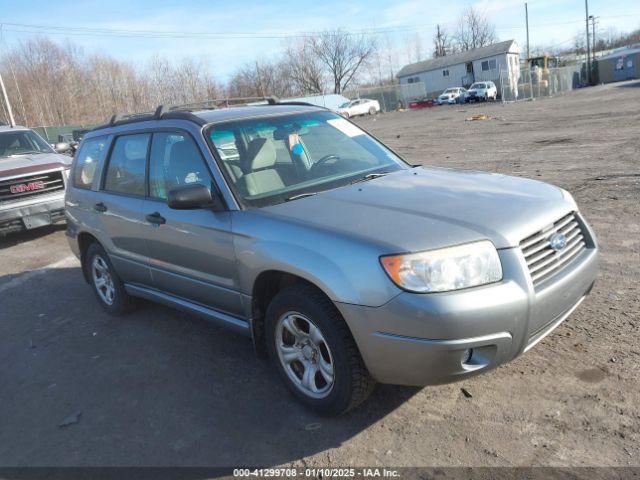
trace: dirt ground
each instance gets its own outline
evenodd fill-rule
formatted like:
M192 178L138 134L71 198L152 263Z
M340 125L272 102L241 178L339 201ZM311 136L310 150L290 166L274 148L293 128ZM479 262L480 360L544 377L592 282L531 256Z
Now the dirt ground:
M366 404L345 417L330 419L315 416L294 402L268 364L256 358L248 340L164 307L150 305L122 319L109 318L99 308L66 244L63 229L55 228L11 236L0 243L0 466L139 465L455 466L532 465L567 466L640 466L640 281L640 82L628 82L574 92L562 97L532 102L443 107L387 114L356 120L411 162L489 171L542 179L570 190L595 230L601 245L601 273L592 294L562 326L528 353L490 373L455 384L421 389L380 386ZM465 121L479 112L494 117L488 120Z

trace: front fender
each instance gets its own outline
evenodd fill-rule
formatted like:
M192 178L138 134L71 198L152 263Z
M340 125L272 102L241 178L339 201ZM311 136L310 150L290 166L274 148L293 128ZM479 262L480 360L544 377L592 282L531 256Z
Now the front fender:
M300 277L315 285L334 301L338 302L376 307L384 304L402 292L388 278L379 263L379 252L363 244L359 244L352 239L344 238L313 229L309 229L286 222L270 221L248 214L240 211L233 221L235 250L238 269L238 283L242 293L251 297L255 280L262 272L274 270L286 272Z

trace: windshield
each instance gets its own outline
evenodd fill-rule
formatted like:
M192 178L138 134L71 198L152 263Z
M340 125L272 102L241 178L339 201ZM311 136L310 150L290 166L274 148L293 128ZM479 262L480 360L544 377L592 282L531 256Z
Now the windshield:
M483 83L475 83L469 88L474 89L483 89L485 88L485 84Z
M346 108L350 106L351 104L351 102L344 102L346 103L342 103L338 108Z
M29 130L18 130L14 131L8 131L0 132L0 157L8 157L14 155L48 153L53 153L52 148L41 138L33 132Z
M446 90L442 93L447 94L456 93L457 91L457 89L451 88Z
M283 202L298 195L336 188L364 178L371 173L385 173L410 167L396 155L356 126L343 118L331 112L324 111L253 119L212 125L206 133L217 152L230 185L243 204L259 207Z

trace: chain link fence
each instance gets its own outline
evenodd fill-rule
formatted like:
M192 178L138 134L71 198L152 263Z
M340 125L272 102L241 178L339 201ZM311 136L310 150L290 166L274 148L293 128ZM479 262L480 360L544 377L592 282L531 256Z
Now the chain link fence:
M60 141L66 142L73 141L78 141L83 137L86 132L99 124L82 125L43 126L31 127L35 131L49 143L56 143Z
M530 100L545 97L549 97L568 92L581 87L583 83L581 70L579 65L547 69L536 68L532 69L523 69L517 79L511 79L504 77L502 70L496 84L502 100L507 101Z
M349 99L364 98L378 101L382 112L388 112L393 111L399 108L407 108L409 101L426 98L428 94L425 83L421 82L407 84L398 84L374 87L358 88L341 93Z

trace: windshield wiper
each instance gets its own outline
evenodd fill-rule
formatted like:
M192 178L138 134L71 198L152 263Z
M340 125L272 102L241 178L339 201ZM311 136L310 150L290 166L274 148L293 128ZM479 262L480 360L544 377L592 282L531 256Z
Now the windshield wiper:
M362 182L381 177L385 176L389 174L389 172L380 172L378 173L371 173L367 174L362 177L355 180L350 183L352 184L358 183Z
M306 197L313 196L317 194L317 192L305 192L307 193L303 193L295 195L294 195L285 199L285 202L287 202L295 200Z

